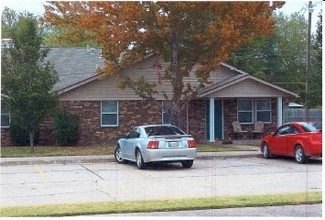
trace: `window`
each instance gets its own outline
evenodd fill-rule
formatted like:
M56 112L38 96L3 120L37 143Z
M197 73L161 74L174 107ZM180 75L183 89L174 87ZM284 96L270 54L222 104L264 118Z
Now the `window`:
M128 138L139 138L141 135L141 130L138 128L136 128L132 130L128 136Z
M271 100L256 100L256 121L263 121L265 123L271 123Z
M102 101L101 104L101 126L104 127L114 127L118 126L118 102L116 101Z
M284 126L278 130L277 135L285 135L290 133L291 127L288 125L286 125Z
M10 122L9 111L7 107L4 103L1 103L1 127L4 128L10 127L9 126Z
M237 104L238 110L238 120L240 123L245 124L253 123L253 100L238 100Z
M170 114L166 112L163 110L162 111L162 124L171 124L171 119ZM162 105L164 106L169 104L168 103L167 101L162 101Z
M298 129L295 127L291 125L286 125L284 126L278 130L277 135L286 135L293 134L297 134L299 133L299 129Z
M256 121L262 121L265 123L271 123L271 111L272 113L271 104L271 100L269 99L259 99L255 100L251 99L242 99L237 101L237 111L238 121L242 124L250 124L254 123L254 118L255 120Z
M153 126L145 128L145 130L148 136L152 136L169 135L185 135L185 133L177 127L171 126Z

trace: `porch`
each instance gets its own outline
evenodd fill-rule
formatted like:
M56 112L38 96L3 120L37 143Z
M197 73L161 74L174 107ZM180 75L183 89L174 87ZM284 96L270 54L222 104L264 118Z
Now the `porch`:
M211 98L206 101L206 140L209 142L214 142L221 139L224 143L231 139L233 143L242 144L249 144L258 145L263 135L269 133L281 125L283 120L282 115L283 108L282 97L262 98L263 97L255 98L250 97L248 98L225 98L219 99ZM246 106L244 112L239 105L242 101ZM258 123L262 123L261 129L256 129L255 125ZM240 129L234 128L234 122L238 123ZM243 131L243 133L237 132L237 130Z

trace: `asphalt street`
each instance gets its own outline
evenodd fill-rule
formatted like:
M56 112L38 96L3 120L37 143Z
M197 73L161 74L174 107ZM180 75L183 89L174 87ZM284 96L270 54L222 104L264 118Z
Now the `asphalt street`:
M291 192L322 191L322 160L314 160L306 165L300 165L290 158L279 158L268 160L262 158L259 150L251 151L216 153L200 153L191 169L185 169L179 164L171 164L159 166L150 166L145 170L138 170L135 164L117 164L111 156L69 157L34 158L25 159L15 158L1 158L1 207L12 206L90 202L107 201L121 201L204 197L242 195L256 195ZM234 209L227 209L225 213L220 210L210 210L170 213L170 216L192 216L279 216L276 207L263 207L263 211L254 211L246 208L241 211ZM294 210L287 213L280 214L282 216L321 216L321 205L308 207L304 205L303 207L295 206L288 210ZM166 215L166 213L156 213L152 216ZM231 210L235 210L230 214L226 213Z

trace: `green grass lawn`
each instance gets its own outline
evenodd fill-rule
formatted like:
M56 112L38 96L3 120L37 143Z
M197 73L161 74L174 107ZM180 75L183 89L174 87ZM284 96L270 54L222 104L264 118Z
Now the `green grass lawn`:
M111 145L105 146L88 146L84 147L76 146L72 147L50 146L35 146L35 153L30 153L29 147L15 146L5 146L1 147L1 157L5 158L14 157L39 157L62 156L75 156L98 155L113 155L114 153L115 146ZM197 147L198 152L214 152L237 151L242 151L246 149L244 149L237 147L230 146L204 145L202 144Z
M46 205L38 206L16 207L1 207L0 216L5 217L29 217L62 216L87 215L101 214L124 213L147 212L155 212L189 210L212 209L217 209L237 207L252 207L271 206L288 205L309 204L322 203L322 192L306 192L304 193L270 194L265 195L251 196L250 195L244 196L211 197L203 198L176 199L170 200L137 201L113 202L100 202L92 203L70 204Z

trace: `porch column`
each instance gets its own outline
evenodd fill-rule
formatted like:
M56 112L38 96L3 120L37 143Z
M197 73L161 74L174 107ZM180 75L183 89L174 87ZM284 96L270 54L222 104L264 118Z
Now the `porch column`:
M277 97L277 125L278 127L283 124L283 104L282 97Z
M209 129L210 127L209 132L209 138L210 138L209 142L215 142L215 114L214 116L215 110L214 112L215 108L215 104L214 106L215 101L214 98L210 98L209 103Z

